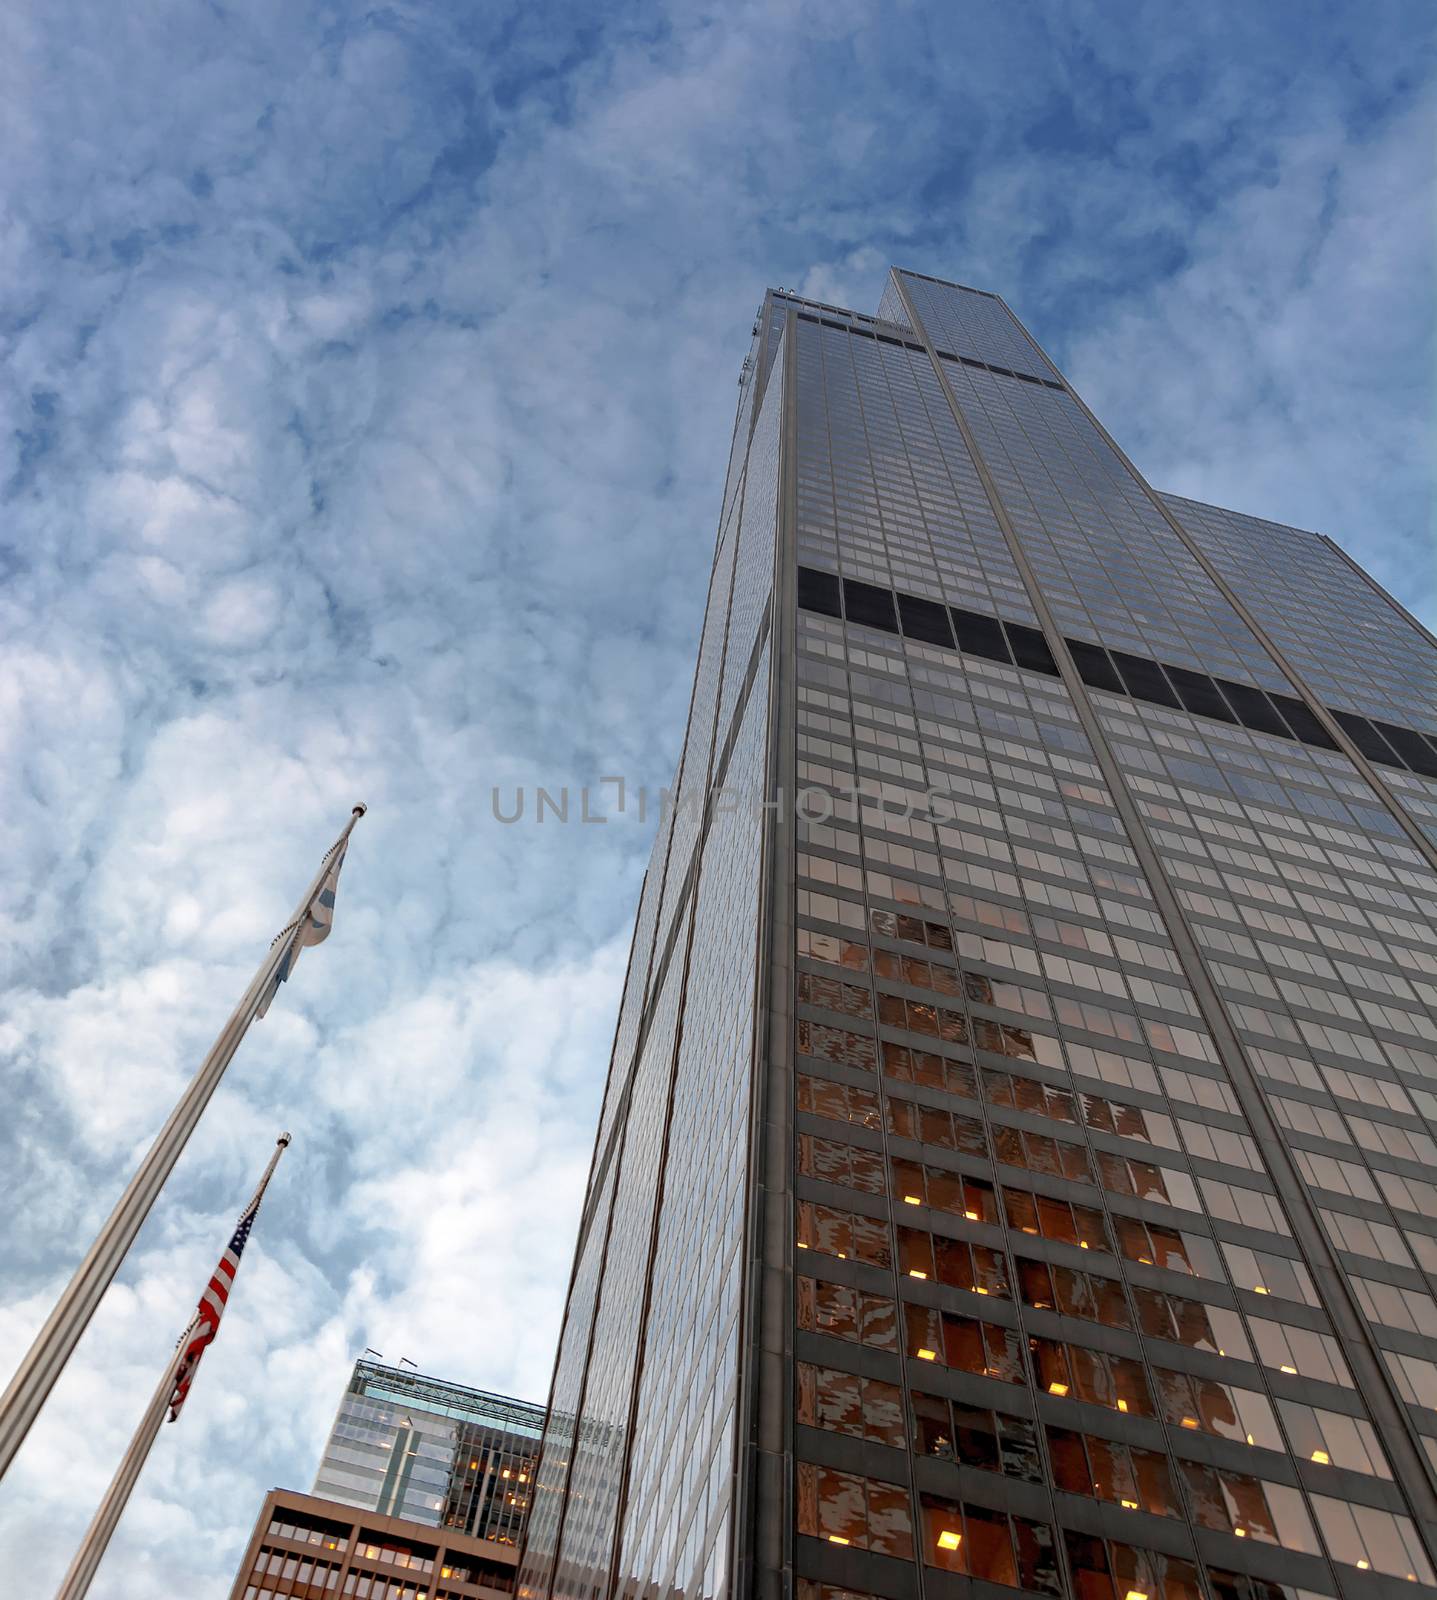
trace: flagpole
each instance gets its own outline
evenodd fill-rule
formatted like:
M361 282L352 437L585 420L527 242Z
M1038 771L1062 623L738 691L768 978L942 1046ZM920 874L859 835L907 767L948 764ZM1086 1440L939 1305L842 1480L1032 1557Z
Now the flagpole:
M274 941L246 991L22 1361L0 1401L0 1480L4 1475L73 1352L102 1297L119 1268L243 1038L283 959L290 951L321 888L336 852L342 848L366 807L360 803L332 847L290 921Z
M168 1362L132 1440L90 1524L56 1594L56 1600L84 1600L153 1445L174 1392L177 1373L191 1339L201 1319L197 1309ZM246 1212L256 1211L281 1155L291 1140L287 1132L280 1139Z
M126 1506L160 1428L173 1390L176 1371L187 1343L199 1320L197 1312L181 1339L179 1348L170 1358L131 1442L88 1528L80 1546L56 1594L56 1600L84 1600L116 1526Z

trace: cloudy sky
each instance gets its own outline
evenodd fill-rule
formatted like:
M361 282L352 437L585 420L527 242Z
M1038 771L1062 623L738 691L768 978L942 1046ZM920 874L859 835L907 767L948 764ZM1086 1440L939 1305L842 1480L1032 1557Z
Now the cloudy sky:
M766 283L873 311L890 261L1002 291L1157 486L1333 533L1429 623L1437 610L1432 544L1435 35L1428 5L867 5L848 0L575 7L527 4L11 0L0 19L0 833L6 867L0 886L0 1368L18 1359L355 799L370 802L347 862L335 932L253 1033L0 1496L0 1559L14 1600L48 1597L277 1132L296 1134L247 1254L233 1307L180 1426L165 1431L94 1595L221 1600L265 1489L307 1485L351 1361L366 1345L453 1378L543 1399L639 879L653 822L499 825L490 790L593 782L606 772L661 786L677 755L741 358Z

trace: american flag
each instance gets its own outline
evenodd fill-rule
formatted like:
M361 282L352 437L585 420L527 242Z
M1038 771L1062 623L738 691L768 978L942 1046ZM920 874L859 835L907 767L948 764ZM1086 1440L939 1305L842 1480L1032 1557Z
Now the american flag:
M216 1336L240 1260L257 1214L262 1197L279 1154L290 1140L286 1133L255 1195L237 1223L235 1231L198 1303L196 1314L183 1338L184 1347L175 1371L174 1385L169 1404L169 1422L175 1422L187 1397L203 1352Z

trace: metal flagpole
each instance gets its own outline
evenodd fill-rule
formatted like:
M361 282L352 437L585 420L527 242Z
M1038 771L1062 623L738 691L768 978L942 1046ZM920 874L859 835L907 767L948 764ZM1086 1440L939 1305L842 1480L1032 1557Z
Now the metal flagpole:
M275 941L237 1006L18 1368L0 1402L0 1479L4 1476L146 1218L281 967L299 939L337 851L343 847L366 807L357 804L348 823L325 859L287 927Z
M199 1321L197 1313L182 1337L180 1346L168 1363L123 1459L57 1592L56 1600L80 1600L87 1592L160 1428L173 1390L176 1372L186 1346Z
M174 1393L177 1374L202 1317L197 1309L168 1362L141 1421L56 1594L56 1600L84 1600L88 1590L147 1459ZM287 1133L280 1138L255 1194L242 1216L256 1211L281 1155L291 1140Z

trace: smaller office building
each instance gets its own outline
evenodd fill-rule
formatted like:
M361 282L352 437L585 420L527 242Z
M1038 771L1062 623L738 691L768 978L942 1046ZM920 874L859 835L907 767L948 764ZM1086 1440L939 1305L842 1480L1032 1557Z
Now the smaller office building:
M544 1407L382 1364L360 1359L342 1399L313 1485L316 1496L383 1515L466 1532L477 1538L517 1549L527 1517L535 1462L543 1427Z
M331 1600L339 1595L361 1600L502 1600L513 1593L518 1549L514 1545L476 1538L456 1529L428 1527L409 1520L368 1512L300 1492L274 1489L267 1496L229 1597L235 1600Z

